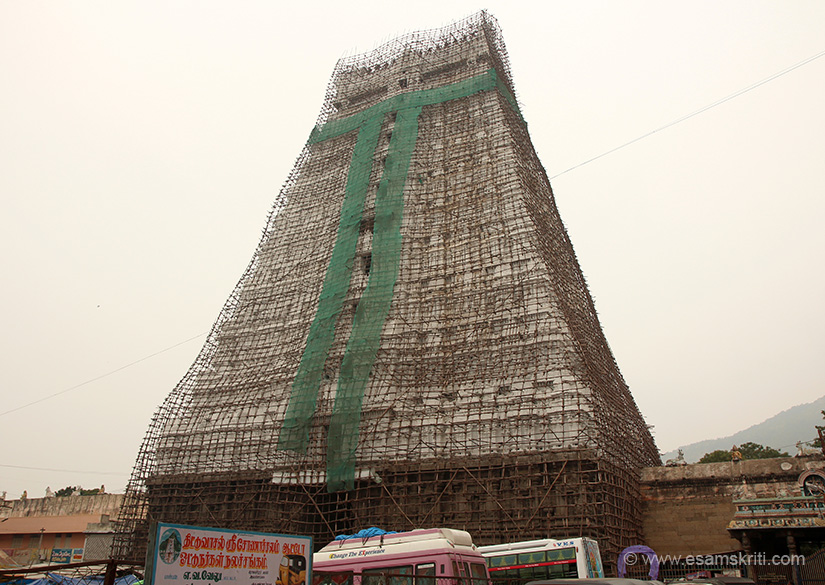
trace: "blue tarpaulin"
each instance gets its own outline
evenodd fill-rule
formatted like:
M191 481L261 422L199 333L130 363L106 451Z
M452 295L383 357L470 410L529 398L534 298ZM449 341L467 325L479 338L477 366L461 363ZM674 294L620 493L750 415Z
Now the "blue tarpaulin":
M84 578L74 577L68 577L53 573L47 573L45 577L33 579L27 578L18 578L10 581L6 581L6 585L103 585L104 581L104 576L92 576ZM140 579L134 575L126 575L115 580L113 585L133 585Z
M364 539L372 537L397 533L394 531L388 531L375 527L369 527L351 535L339 535L335 537L335 540L344 540L356 538Z

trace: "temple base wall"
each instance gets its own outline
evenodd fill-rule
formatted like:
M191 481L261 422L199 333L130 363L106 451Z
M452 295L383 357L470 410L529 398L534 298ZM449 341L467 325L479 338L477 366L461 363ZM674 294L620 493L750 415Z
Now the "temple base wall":
M605 566L615 566L615 557L623 547L638 543L642 535L637 473L623 471L595 458L589 449L478 459L386 464L361 473L354 490L329 493L324 484L272 483L272 473L255 472L205 475L155 477L148 485L148 517L151 521L311 536L318 549L339 535L372 526L398 531L440 526L468 530L477 546L542 538L592 537L599 541Z

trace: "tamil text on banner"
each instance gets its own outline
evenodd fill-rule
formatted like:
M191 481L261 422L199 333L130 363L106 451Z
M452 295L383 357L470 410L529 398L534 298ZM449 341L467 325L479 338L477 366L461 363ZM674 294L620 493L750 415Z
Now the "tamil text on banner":
M150 585L309 585L312 541L310 537L227 530L159 523L155 532L152 555L153 559Z

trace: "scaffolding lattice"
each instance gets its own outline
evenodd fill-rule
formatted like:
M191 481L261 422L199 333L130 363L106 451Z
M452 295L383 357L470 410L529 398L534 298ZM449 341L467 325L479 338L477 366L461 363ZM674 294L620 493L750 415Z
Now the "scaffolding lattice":
M407 35L366 54L341 60L335 67L318 122L275 203L254 256L218 318L199 357L154 416L139 453L122 513L121 558L140 556L150 521L311 535L320 547L340 533L375 525L395 530L440 526L469 530L477 544L550 537L590 536L599 539L606 556L640 540L641 525L638 468L659 463L658 451L604 338L590 294L554 202L548 178L535 153L518 106L500 30L492 15L482 12L444 28Z

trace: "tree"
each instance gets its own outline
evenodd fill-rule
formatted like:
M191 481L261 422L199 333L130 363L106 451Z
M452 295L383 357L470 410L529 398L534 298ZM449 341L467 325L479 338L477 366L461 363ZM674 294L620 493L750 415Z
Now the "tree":
M55 497L63 497L70 496L77 492L81 495L94 495L102 493L102 488L97 488L86 490L79 486L68 486L58 490L54 493Z
M698 463L707 463L722 462L731 461L731 452L726 450L715 450L704 455L699 459Z
M751 442L745 442L739 446L737 450L741 455L741 459L762 459L780 457L789 457L788 453L763 445ZM715 450L704 455L699 461L699 463L707 463L732 461L732 450Z
M742 454L743 459L763 459L781 457L787 457L790 455L786 452L780 451L769 446L765 446L751 442L746 442L739 446L739 450Z
M825 432L825 426L815 425L817 432L817 437L814 441L810 442L811 446L818 449L823 449L822 441L822 437ZM825 410L822 410L821 413L825 420Z

